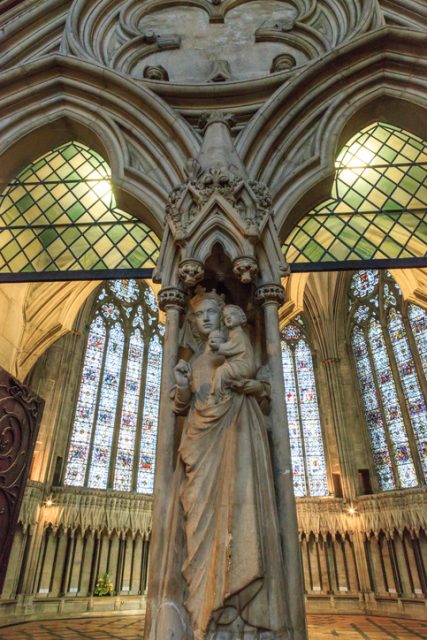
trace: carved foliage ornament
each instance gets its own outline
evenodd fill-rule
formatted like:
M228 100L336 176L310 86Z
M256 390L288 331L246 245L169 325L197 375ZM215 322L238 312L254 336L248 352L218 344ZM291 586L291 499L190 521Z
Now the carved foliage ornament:
M257 238L265 220L271 211L272 201L271 196L266 186L256 181L243 179L233 174L232 167L212 168L203 171L195 159L192 164L192 170L187 183L174 188L169 196L165 212L171 221L176 241L183 241L186 237L188 228L199 213L214 194L220 195L235 208L246 228L247 236Z
M7 566L7 562L19 513L38 429L44 402L5 371L0 368L0 592L2 587Z

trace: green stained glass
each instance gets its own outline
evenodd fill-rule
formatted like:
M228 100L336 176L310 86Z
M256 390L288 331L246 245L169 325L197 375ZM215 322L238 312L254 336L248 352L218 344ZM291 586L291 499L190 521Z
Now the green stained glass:
M69 142L49 152L19 173L0 196L0 273L73 271L123 268L128 269L152 268L156 264L160 241L156 235L148 226L116 207L111 185L111 174L108 164L95 152L84 145L76 142Z
M371 125L355 136L344 146L336 161L336 174L332 194L333 198L321 203L301 219L290 233L282 248L287 263L332 262L351 260L413 258L425 257L427 242L427 143L389 124L377 123ZM331 241L330 233L335 235L335 242Z

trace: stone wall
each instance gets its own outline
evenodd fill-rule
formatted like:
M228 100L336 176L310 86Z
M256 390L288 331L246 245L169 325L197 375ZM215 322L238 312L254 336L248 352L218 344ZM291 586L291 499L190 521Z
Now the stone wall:
M61 615L94 614L101 611L145 611L145 605L151 521L151 500L137 495L60 487L51 489L53 504L48 506L43 485L32 481L28 486L22 510L20 526L16 533L4 589L0 601L0 623L4 624L13 620ZM360 497L349 506L344 500L335 498L298 498L298 512L307 612L330 612L404 615L421 619L425 614L427 587L427 536L421 523L425 492L422 488ZM97 579L105 571L109 573L114 586L114 595L110 597L93 596Z

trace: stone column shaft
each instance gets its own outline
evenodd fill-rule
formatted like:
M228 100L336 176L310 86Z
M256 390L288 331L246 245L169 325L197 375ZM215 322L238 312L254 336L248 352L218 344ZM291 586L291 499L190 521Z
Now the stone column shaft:
M293 488L293 477L290 445L285 398L284 382L281 355L281 343L278 312L279 305L283 302L283 288L276 284L260 286L256 293L256 300L262 303L264 308L266 347L271 379L271 409L270 413L272 429L273 463L281 540L284 561L290 634L291 640L307 640L307 634L305 616L303 577L298 532L296 505Z
M162 373L158 437L157 441L152 530L149 559L147 612L146 616L144 638L153 637L151 628L160 597L163 574L162 570L167 539L168 535L166 528L170 494L168 490L172 485L172 480L174 469L174 450L176 417L172 409L172 404L169 398L170 391L174 385L174 369L177 362L179 343L180 313L184 309L185 297L181 290L173 287L161 289L159 296L159 307L166 312L166 321L163 352Z

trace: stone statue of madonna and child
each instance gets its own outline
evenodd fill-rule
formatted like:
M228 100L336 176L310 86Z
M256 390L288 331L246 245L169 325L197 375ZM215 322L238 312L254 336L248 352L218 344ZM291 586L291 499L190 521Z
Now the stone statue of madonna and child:
M166 566L162 603L167 608L180 609L181 631L162 620L162 606L159 612L160 636L182 640L281 640L287 638L283 570L269 448L263 410L269 403L269 383L258 378L253 347L245 328L247 316L240 307L225 304L221 295L199 288L191 301L187 324L191 329L193 355L190 361L180 360L175 368L176 385L172 392L174 412L185 416L174 479L172 513L169 526L176 531ZM167 619L172 615L164 610Z

